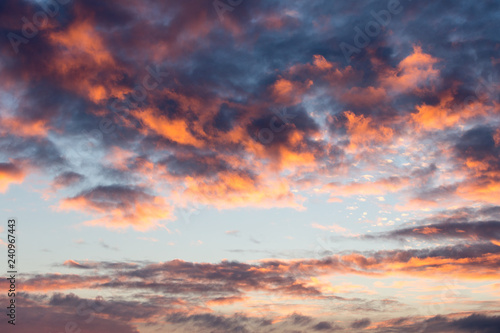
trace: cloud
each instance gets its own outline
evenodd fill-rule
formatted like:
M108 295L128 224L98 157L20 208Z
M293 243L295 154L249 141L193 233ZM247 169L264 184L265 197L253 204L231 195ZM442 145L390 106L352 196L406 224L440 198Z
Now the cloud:
M391 142L393 135L393 130L390 128L378 125L373 122L371 118L361 115L357 116L353 113L348 111L344 114L347 119L347 130L350 142L349 149L355 150L360 148L371 149L371 147L376 147L380 145L387 144Z
M396 275L416 276L439 279L443 273L453 271L456 277L467 280L493 280L498 278L497 266L500 259L500 247L489 242L436 248L368 252L364 254L356 252L337 254L319 259L265 260L253 264L225 261L218 263L195 263L176 260L161 263L139 264L84 262L69 260L63 264L68 267L81 270L84 275L67 275L55 274L39 275L28 278L22 283L24 290L51 290L82 288L100 289L105 288L130 290L147 290L179 295L202 294L209 297L206 301L222 300L237 300L243 297L249 297L251 292L266 292L277 295L293 297L300 299L320 299L324 297L342 300L331 291L339 291L334 288L323 288L312 279L321 276L353 274L362 276L389 277Z
M439 71L434 67L438 61L435 57L422 51L421 46L413 46L413 53L409 55L398 64L398 68L386 74L387 76L382 79L383 84L392 88L392 90L396 91L419 90L430 89L436 82L439 77Z
M458 185L457 192L461 196L470 200L477 200L494 204L498 203L496 197L492 194L497 192L500 185L499 181L500 173L500 146L497 145L494 138L494 130L489 127L478 127L465 132L460 138L454 148L458 158L459 166L466 171L468 178Z
M439 279L450 271L461 280L498 280L499 247L490 243L476 243L469 245L461 245L423 249L397 250L360 253L355 252L335 254L321 259L265 260L251 264L229 261L214 263L197 263L178 260L156 263L96 262L68 260L63 263L65 267L78 270L79 274L48 274L26 275L19 283L21 292L50 294L55 291L73 291L84 290L90 294L113 295L129 293L133 296L127 301L108 296L100 303L106 306L100 313L104 318L134 324L149 322L160 324L160 318L166 315L170 324L184 327L208 325L214 329L218 327L240 327L251 332L253 327L271 328L282 327L303 329L307 325L313 330L343 330L342 326L332 324L332 318L300 315L292 313L297 307L286 307L282 300L304 301L304 309L311 303L332 301L339 306L357 311L385 311L389 308L402 306L397 300L378 297L374 299L346 298L337 295L343 288L323 285L317 280L323 276L356 275L383 278L403 275ZM260 318L247 315L257 300L256 296L263 293L283 307L280 313L291 317L286 320L272 320L265 325L263 320L273 319L268 317ZM48 306L69 308L77 306L82 300L73 294L55 294L50 299ZM374 319L364 318L347 324L353 328L377 331L383 327L397 323L376 323ZM241 309L243 314L225 315L210 313L215 308L229 306ZM446 324L461 325L460 321L456 323L446 320ZM398 325L409 325L407 321L400 321ZM151 300L145 303L144 298Z
M59 209L64 210L80 210L93 212L104 217L93 220L87 221L86 224L107 227L112 229L132 227L138 230L145 230L158 227L161 222L172 218L171 213L171 209L167 202L162 198L148 194L143 189L135 187L127 187L120 185L112 185L108 186L100 186L87 191L82 192L76 196L64 200L60 205Z
M448 238L456 241L465 240L477 241L500 240L500 221L479 221L477 222L452 222L405 228L401 228L396 230L377 234L368 234L361 237L365 239L385 239L406 240L408 241L413 238L428 240L435 240Z
M494 332L498 326L499 316L483 313L454 313L429 317L415 316L394 318L386 321L376 321L366 318L353 321L347 328L332 323L332 321L341 322L341 318L335 315L329 317L330 321L320 320L313 317L295 313L282 317L269 312L261 316L251 316L240 313L229 315L208 312L203 308L176 298L141 294L136 296L144 301L127 301L109 298L84 298L71 293L67 294L57 293L50 295L20 293L18 299L24 303L23 307L28 310L23 323L23 331L34 332L40 325L53 331L63 330L68 327L97 332L106 332L117 329L121 332L139 332L146 326L162 329L195 330L206 332L217 330L223 332L253 332L257 331L265 333L285 331L289 332L310 331L367 332L385 332L389 330L411 332L417 332L423 330L427 332L445 332L449 331L469 333L476 332L487 333ZM1 297L4 302L7 297Z
M440 4L401 4L403 11L347 65L339 49L340 43L351 40L354 26L373 20L371 13L381 11L373 1L351 8L343 4L322 2L318 6L297 2L284 9L284 2L246 4L226 13L222 23L213 7L194 0L183 4L170 1L160 4L133 0L119 6L115 0L103 6L94 1L61 5L57 14L27 43L21 43L17 55L7 37L0 44L4 67L0 68L2 101L0 144L4 159L23 160L23 173L36 172L54 179L55 190L79 191L84 179L88 188L135 183L150 189L151 199L136 206L153 212L144 225L156 225L162 218L172 218L168 203L184 204L193 200L222 209L248 206L265 209L272 207L304 209L304 196L293 191L300 186L302 191L314 191L315 185L302 180L313 177L316 184L333 183L331 191L353 195L377 195L405 191L408 196L423 196L434 188L448 188L447 195L493 203L497 186L493 146L489 157L466 156L459 152L476 133L462 134L474 128L495 127L491 121L498 112L497 85L488 81L476 90L477 73L494 73L499 64L492 61L491 33L482 24L462 23L473 34L486 37L481 42L456 29L452 18L467 16L471 5L462 1L450 5L444 15ZM458 154L446 162L465 165L472 171L460 168L469 178L454 184L434 183L450 172L449 164L433 170L436 178L414 179L400 156L416 165L419 156L430 156L430 164L455 149ZM10 1L3 4L13 16L3 14L1 30L22 35L22 22L13 17L33 18L38 6ZM132 212L122 216L115 213L92 221L101 225L132 225ZM375 172L390 168L391 175L379 174L371 186L354 179L361 167ZM495 21L495 6L482 6L475 20L483 23ZM81 201L78 210L96 214L96 204ZM95 174L105 174L114 180L103 185ZM432 133L435 145L424 144L428 133ZM21 179L8 177L1 189ZM401 183L383 184L392 177ZM437 22L432 29L421 22ZM218 199L213 202L205 198L214 194ZM445 44L436 47L436 40L446 40ZM422 206L415 197L409 204ZM468 104L463 101L472 95L473 101ZM380 162L395 161L390 167ZM70 200L62 200L61 206L68 205ZM282 115L284 107L291 117Z
M53 181L53 185L52 183L53 188L58 189L71 186L77 184L81 182L86 178L82 175L75 172L70 171L59 174Z
M313 330L318 331L332 331L333 329L332 325L330 323L323 321L322 321L312 327Z
M363 318L365 319L360 319L355 321L351 324L351 328L357 329L364 328L370 325L371 324L371 320L367 318Z
M63 265L74 268L86 269L90 269L95 267L95 265L89 264L81 264L73 260L68 260L64 262Z
M19 184L23 182L25 177L25 173L19 165L19 163L14 163L10 162L8 163L0 163L0 193L5 193L8 189L11 184Z
M241 172L220 172L217 178L204 181L200 179L188 178L186 183L187 187L184 193L202 203L209 204L221 209L250 206L255 207L287 207L294 208L299 210L303 209L302 203L303 198L291 192L289 184L283 180L264 181L261 176Z
M420 318L401 318L398 320L392 320L381 323L373 323L371 327L373 332L386 332L389 330L398 330L408 332L415 333L423 330L430 333L447 332L457 332L470 333L475 332L488 333L492 333L496 331L499 323L500 317L496 316L490 316L482 314L473 313L469 315L454 315L444 316L440 315L431 317L426 319Z

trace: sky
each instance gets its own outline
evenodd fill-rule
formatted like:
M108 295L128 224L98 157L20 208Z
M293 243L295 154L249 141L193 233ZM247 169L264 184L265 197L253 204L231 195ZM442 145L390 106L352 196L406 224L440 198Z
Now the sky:
M1 0L0 7L0 196L2 276L7 276L8 219L17 220L16 326L10 325L2 312L1 332L99 333L110 332L290 333L315 332L496 333L500 330L500 1L323 0L311 1L259 0L106 0ZM7 308L9 280L0 279L0 305Z

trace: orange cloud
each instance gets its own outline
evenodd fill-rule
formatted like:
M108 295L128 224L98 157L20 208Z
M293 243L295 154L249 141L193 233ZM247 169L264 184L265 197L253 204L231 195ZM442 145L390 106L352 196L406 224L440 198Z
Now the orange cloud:
M58 209L63 210L76 210L101 215L102 217L85 222L86 225L101 226L113 229L122 229L131 227L139 231L144 231L160 227L165 227L160 223L162 221L175 219L172 215L173 208L161 197L149 195L137 189L117 186L109 186L107 187L99 187L74 197L63 200L59 205Z
M301 210L303 198L295 196L291 191L287 182L282 180L267 180L257 176L251 176L247 174L226 171L218 174L216 179L203 181L203 180L190 177L186 177L186 189L184 194L195 198L200 202L222 209L251 206L267 208L276 207L289 207Z
M433 227L425 227L420 229L418 228L413 229L413 232L424 234L426 235L431 234L438 234L441 230L437 228Z
M411 115L412 121L417 130L440 130L458 125L471 118L486 114L489 112L490 107L481 103L480 101L475 101L469 105L463 104L457 106L451 89L440 97L440 101L438 105L429 105L425 104L416 106L418 112Z
M0 163L0 193L5 193L8 189L11 184L21 184L26 176L25 172L17 165L14 163L10 162L8 163Z
M346 125L349 136L350 143L349 148L351 150L356 150L362 148L373 150L373 146L383 143L387 144L392 140L394 132L391 128L383 126L384 125L375 124L370 117L366 117L363 115L356 116L352 111L346 111L344 114L348 120Z
M286 168L291 168L296 166L307 165L314 165L316 160L314 154L311 152L296 152L289 149L281 145L280 150L280 161L281 167Z
M116 84L123 76L125 69L120 68L121 73L117 72L118 67L100 32L96 30L92 18L85 17L76 19L67 29L61 30L53 30L48 37L53 46L62 50L57 54L55 59L50 65L49 70L59 76L66 88L74 91L95 103L99 103L112 96L121 98L127 93L133 91L129 88ZM105 110L95 110L100 116L104 115ZM105 79L98 79L102 74L106 72Z
M456 192L458 196L468 200L485 202L493 204L500 204L500 182L495 179L472 179L469 181L465 181L459 185Z
M431 105L425 105L417 106L418 113L412 114L412 119L418 129L434 130L438 129L442 129L453 126L459 122L462 116L458 113L452 113L452 111L449 107L449 103L453 102L453 97L449 94L440 100L440 104L435 106Z
M494 138L495 144L496 146L500 146L500 129L498 129L495 131Z
M333 67L332 63L328 62L322 55L314 55L313 58L313 65L322 70L328 70L333 68Z
M71 274L72 275L67 275L56 273L27 279L19 283L19 289L23 291L28 291L47 292L59 290L82 289L91 289L103 283L109 282L109 278L94 276L89 277Z
M444 247L424 250L410 250L380 251L368 256L358 253L352 253L344 255L336 255L318 260L291 260L287 261L263 260L262 266L279 272L308 272L309 276L329 275L338 273L347 274L356 274L374 276L399 276L403 274L431 278L440 278L445 274L452 274L463 279L480 280L495 280L499 278L498 264L500 260L500 254L491 252L491 248L481 248L485 245L477 245L476 249L470 249L471 245L460 250L460 246L454 249ZM456 253L462 253L460 257L456 258Z
M12 117L6 117L4 118L0 118L0 135L5 135L9 133L14 133L18 136L25 137L46 137L50 126L47 125L47 120L38 120L30 121L23 119Z
M77 21L70 26L67 30L59 32L55 32L50 35L50 39L53 43L64 47L69 54L74 55L84 54L89 56L93 59L95 63L99 64L113 63L113 59L99 35L95 30L93 24L87 20ZM60 64L62 72L68 72L69 68L67 63L62 63Z
M313 80L307 80L304 82L292 81L282 78L281 78L276 81L272 87L272 94L274 97L276 102L285 105L294 105L302 101L302 97L306 92L313 84Z
M393 91L402 92L413 90L420 90L427 89L438 79L440 72L433 67L439 60L426 53L423 53L420 46L414 46L412 55L411 54L399 63L397 70L391 70L382 80L382 85L390 87Z
M194 137L194 136L188 129L190 126L185 119L168 119L164 116L158 114L152 110L148 109L143 111L135 111L134 115L144 123L150 130L174 142L186 145L191 145L199 147L203 146L203 142Z
M412 258L407 262L402 262L388 263L385 268L389 271L404 272L410 274L414 274L425 277L438 276L442 274L452 274L455 276L467 279L481 280L500 279L500 272L493 266L500 261L500 255L496 254L485 254L479 257L473 258L454 259L450 258Z

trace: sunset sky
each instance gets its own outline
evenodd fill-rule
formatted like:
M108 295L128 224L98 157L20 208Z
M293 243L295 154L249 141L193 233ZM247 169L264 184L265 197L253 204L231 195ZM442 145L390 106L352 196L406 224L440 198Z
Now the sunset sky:
M439 0L286 1L280 0L0 0L0 249L2 276L7 272L7 219L18 219L17 326L10 325L2 312L0 332L142 333L165 332L190 333L302 333L311 332L500 333L500 1ZM0 307L7 307L9 282L1 278Z

